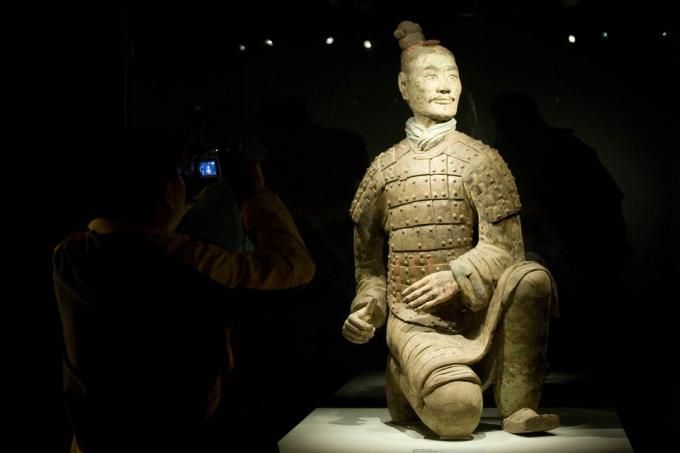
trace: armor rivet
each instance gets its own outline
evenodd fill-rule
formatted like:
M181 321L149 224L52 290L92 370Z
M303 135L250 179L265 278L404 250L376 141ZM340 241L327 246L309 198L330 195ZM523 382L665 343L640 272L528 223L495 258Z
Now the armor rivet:
M410 222L408 221L406 221L406 225L409 226L410 224Z
M428 194L424 194L424 198L427 198L425 199L429 198L429 195Z
M420 260L421 265L422 264L426 261L422 258Z
M428 260L430 257L431 259L431 255L427 255Z
M402 229L402 235L406 234L405 233Z
M445 246L446 245L446 241L442 241L442 246Z
M419 229L416 229L416 234L419 234L420 233Z
M414 223L418 223L418 219L416 217L414 220Z
M420 243L417 244L419 248L422 248L422 244Z
M442 217L440 216L438 216L438 221L442 222L440 221L442 221Z
M407 279L406 282L408 284L412 283L411 282L410 279Z

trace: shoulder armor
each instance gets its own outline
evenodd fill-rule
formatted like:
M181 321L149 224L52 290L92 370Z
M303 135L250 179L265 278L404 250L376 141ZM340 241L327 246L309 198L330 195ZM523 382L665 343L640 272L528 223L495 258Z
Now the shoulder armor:
M393 181L399 178L397 171L396 172L394 166L410 149L406 138L379 155L380 169L385 183Z
M463 178L466 189L478 212L480 218L489 222L495 223L519 212L521 205L514 178L505 162L496 150L474 139L470 139L466 145L474 150L471 164Z
M486 146L483 143L471 138L465 134L457 132L452 138L451 146L448 146L444 151L445 154L468 164L478 157L481 152L481 146Z
M352 219L355 223L359 223L362 214L375 202L377 195L384 187L384 178L382 177L381 162L383 155L392 151L390 149L376 157L368 168L356 192L353 200L351 204L349 212Z

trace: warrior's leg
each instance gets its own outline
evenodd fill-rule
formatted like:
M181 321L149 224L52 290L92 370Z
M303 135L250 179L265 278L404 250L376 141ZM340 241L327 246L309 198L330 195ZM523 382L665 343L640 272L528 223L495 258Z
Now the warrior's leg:
M412 415L404 405L405 400L425 425L442 438L469 438L480 421L483 403L480 382L476 374L467 366L449 363L445 359L447 346L444 335L422 327L409 324L390 316L388 323L388 343L393 354L388 363L387 381L388 389L388 402L393 394L389 411L395 421Z
M545 269L537 265L536 269L526 274L521 280L507 302L507 306L496 337L498 350L494 383L494 395L497 406L503 417L514 416L504 422L504 429L513 432L543 431L557 427L558 420L556 416L538 416L534 411L538 406L540 401L545 371L545 355L552 290L551 278Z
M475 429L480 421L482 409L482 397L481 386L475 382L461 380L448 382L435 388L419 402L417 397L412 393L407 380L396 360L390 354L386 375L386 386L389 411L393 422L400 424L412 424L420 419L434 432L443 438L467 438ZM459 371L470 368L460 365ZM425 386L431 386L430 382Z
M475 430L480 422L483 405L481 386L475 382L465 381L452 381L438 387L429 394L423 398L423 406L415 411L429 428L443 438L458 439L470 438L471 433Z

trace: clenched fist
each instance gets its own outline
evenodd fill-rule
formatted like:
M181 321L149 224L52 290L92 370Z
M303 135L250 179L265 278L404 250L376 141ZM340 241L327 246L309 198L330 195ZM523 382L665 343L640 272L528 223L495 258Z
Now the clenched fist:
M370 323L377 301L375 298L371 298L366 306L350 314L344 323L342 330L342 333L345 338L352 343L361 344L368 342L374 335L376 328Z

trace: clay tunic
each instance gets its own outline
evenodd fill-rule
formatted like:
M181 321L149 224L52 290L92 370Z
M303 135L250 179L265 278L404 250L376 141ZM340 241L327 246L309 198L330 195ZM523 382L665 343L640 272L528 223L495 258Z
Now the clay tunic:
M479 221L494 223L518 213L520 204L514 181L506 165L495 150L457 131L452 131L439 143L425 152L414 150L410 141L406 139L379 155L372 163L358 189L350 211L357 228L355 234L358 292L351 311L361 308L361 294L369 294L386 301L394 315L404 321L455 334L464 332L473 322L474 314L488 303L466 288L456 277L462 292L454 300L441 305L428 313L412 310L402 302L401 291L430 273L453 269L458 259L476 247ZM499 254L502 269L514 262L510 254L498 249L489 254ZM388 255L386 261L376 249L383 246L375 239L381 235L388 240ZM386 268L380 269L380 259ZM384 283L379 282L383 273ZM485 259L493 257L486 253Z

